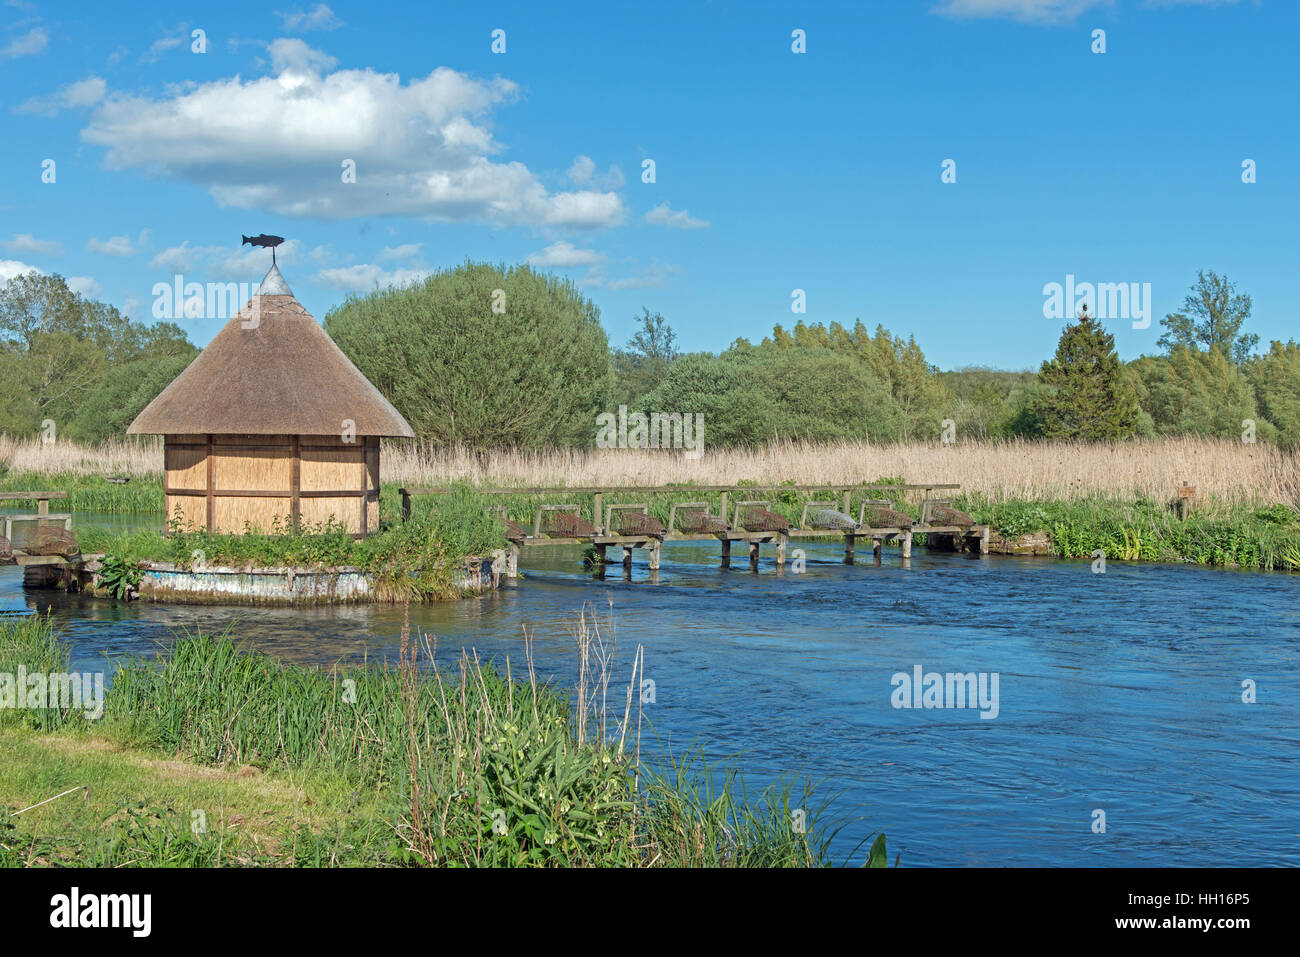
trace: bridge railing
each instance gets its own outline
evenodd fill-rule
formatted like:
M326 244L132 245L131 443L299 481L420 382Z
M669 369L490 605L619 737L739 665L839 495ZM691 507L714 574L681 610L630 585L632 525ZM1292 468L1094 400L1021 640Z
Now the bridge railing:
M742 485L735 484L713 485L623 486L496 487L476 489L480 494L505 496L510 495L538 496L588 494L594 495L594 515L598 524L603 514L603 500L605 495L616 495L721 493L720 515L727 515L727 499L731 492L742 491L748 493L756 491L836 492L843 503L843 509L847 513L851 494L860 492L887 491L922 492L927 499L935 491L955 494L962 487L958 484L926 483L869 485L834 483L787 485L786 484ZM403 487L399 489L403 522L409 520L413 497L451 494L454 489L443 487L409 488Z
M0 536L12 542L14 538L14 522L41 524L59 522L67 529L71 529L72 517L70 513L50 513L50 502L56 500L66 500L69 496L67 491L20 491L16 492L0 492L0 503L14 501L35 501L38 507L35 514L7 513L0 517Z

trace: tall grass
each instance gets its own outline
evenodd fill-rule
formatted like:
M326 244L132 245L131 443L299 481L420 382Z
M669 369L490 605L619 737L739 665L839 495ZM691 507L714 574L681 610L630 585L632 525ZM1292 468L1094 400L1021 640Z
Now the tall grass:
M386 482L415 487L464 482L482 486L733 484L741 481L855 485L879 475L903 476L907 482L960 483L965 491L1003 500L1073 500L1099 496L1164 499L1185 481L1197 486L1199 498L1254 505L1300 501L1300 452L1262 443L1250 445L1228 439L1170 437L1107 444L1018 440L952 443L778 442L756 448L710 448L696 461L667 450L556 449L537 452L505 451L487 453L461 448L422 449L408 442L384 442L381 473ZM87 447L63 441L50 444L0 435L0 482L6 473L26 480L44 476L48 483L114 475L161 478L161 442L128 440ZM162 511L160 483L152 510Z
M539 681L529 651L524 676L465 655L435 667L436 643L404 626L398 662L327 671L285 664L238 646L232 635L183 634L159 660L132 659L119 663L106 704L107 729L134 745L212 765L252 765L266 769L330 774L382 796L394 837L389 863L473 866L805 866L829 863L829 834L818 828L824 807L809 811L807 832L791 826L793 808L807 807L810 788L778 784L749 801L735 772L714 773L694 755L662 775L640 759L639 653L625 691L613 680L614 646L584 613L574 633L584 665L575 698ZM186 838L175 815L144 808L128 845L146 844L142 859L196 865L210 864ZM4 663L58 663L49 622L34 626L0 619L0 648L8 648ZM88 852L109 864L126 856L119 844L102 844Z

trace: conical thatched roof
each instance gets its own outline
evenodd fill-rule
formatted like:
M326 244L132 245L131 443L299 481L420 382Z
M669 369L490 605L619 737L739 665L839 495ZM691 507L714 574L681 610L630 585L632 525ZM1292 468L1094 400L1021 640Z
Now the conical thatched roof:
M297 301L274 264L250 302L220 330L198 357L140 413L128 429L128 434L255 434L340 435L350 419L358 436L414 437L410 425L349 360L317 322Z

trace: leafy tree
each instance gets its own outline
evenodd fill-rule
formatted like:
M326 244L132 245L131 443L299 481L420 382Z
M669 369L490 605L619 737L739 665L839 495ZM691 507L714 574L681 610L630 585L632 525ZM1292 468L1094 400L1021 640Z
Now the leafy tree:
M1160 322L1167 330L1158 341L1158 345L1170 350L1179 345L1194 349L1201 348L1206 351L1216 348L1238 365L1244 363L1259 341L1258 335L1241 333L1241 327L1250 317L1252 302L1250 295L1237 293L1235 283L1213 272L1199 271L1197 282L1186 297L1182 312L1168 315Z
M468 262L408 287L379 289L363 297L352 296L327 314L324 327L354 363L409 421L421 442L442 445L464 445L480 449L589 445L594 440L596 415L605 409L614 387L610 351L597 308L569 282L538 274L526 266L512 267Z
M1261 414L1277 428L1279 440L1289 445L1300 445L1300 348L1294 340L1284 343L1273 341L1268 353L1253 360L1247 367L1247 375L1253 385Z
M1131 383L1122 368L1114 347L1113 337L1085 310L1076 322L1067 326L1060 339L1054 358L1043 364L1038 379L1048 389L1035 397L1026 409L1028 416L1041 422L1041 434L1050 439L1073 439L1099 441L1129 438L1135 434L1138 421L1138 402Z
M135 417L190 364L196 351L191 345L189 354L134 359L109 368L96 387L90 390L74 414L67 429L69 436L78 440L95 442L122 436Z
M129 384L136 413L170 381L161 379L160 368L181 368L198 352L173 322L145 326L134 322L110 305L83 297L70 290L61 276L31 272L11 278L0 290L0 398L0 430L20 434L37 431L45 419L53 419L61 433L99 437L122 432L134 414L124 420L121 389L100 395L107 377L114 375L125 389ZM129 373L120 372L121 365L139 362ZM108 433L106 422L122 426ZM169 359L177 360L170 366L156 364Z
M662 381L670 365L678 355L675 333L658 312L653 314L643 306L643 314L640 319L641 327L628 341L625 348L614 352L613 359L618 384L617 389L619 401L630 402L647 394Z
M1276 431L1259 416L1252 386L1244 374L1216 347L1204 352L1184 346L1175 346L1169 356L1143 357L1131 364L1138 379L1141 406L1150 414L1156 434L1190 434L1236 438L1242 433L1244 420L1257 421L1256 435L1262 439L1273 438Z

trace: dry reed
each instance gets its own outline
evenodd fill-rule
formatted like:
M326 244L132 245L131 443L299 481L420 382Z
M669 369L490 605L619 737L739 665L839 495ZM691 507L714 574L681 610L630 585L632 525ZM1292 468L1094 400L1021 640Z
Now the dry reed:
M462 448L420 449L410 443L384 442L382 480L409 486L436 486L460 480L487 486L667 485L672 483L727 484L742 482L850 485L892 476L913 483L954 483L995 500L1072 500L1101 496L1166 500L1184 482L1197 486L1198 498L1226 503L1267 504L1300 502L1300 453L1264 443L1249 445L1226 439L1173 437L1100 444L1015 440L996 442L875 444L864 442L814 443L783 441L759 448L716 448L693 460L672 450L574 449L482 453ZM63 441L51 444L0 435L0 464L18 473L159 476L163 470L161 441L118 440L92 447Z

